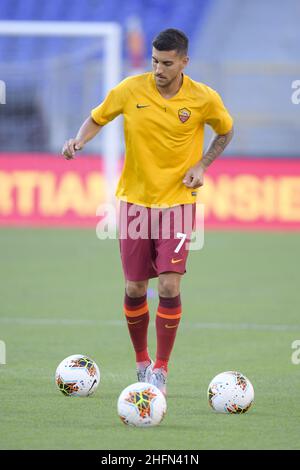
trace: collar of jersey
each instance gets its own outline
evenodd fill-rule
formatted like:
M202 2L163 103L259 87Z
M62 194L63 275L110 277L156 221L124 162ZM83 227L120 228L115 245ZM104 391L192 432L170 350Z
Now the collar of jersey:
M154 75L155 74L151 73L151 83L155 91L160 98L168 102L174 100L178 98L182 92L182 91L186 84L186 76L183 72L183 81L181 86L179 90L173 97L169 98L165 98L161 95L156 86Z

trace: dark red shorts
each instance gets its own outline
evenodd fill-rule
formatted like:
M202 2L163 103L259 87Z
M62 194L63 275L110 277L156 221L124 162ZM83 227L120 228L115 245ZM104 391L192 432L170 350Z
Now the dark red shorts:
M124 274L127 280L136 281L141 281L156 277L160 274L166 272L176 272L182 274L186 273L186 264L188 253L188 246L195 224L196 204L186 204L168 208L161 209L144 207L134 204L121 201L120 206L119 229L119 240L121 257Z

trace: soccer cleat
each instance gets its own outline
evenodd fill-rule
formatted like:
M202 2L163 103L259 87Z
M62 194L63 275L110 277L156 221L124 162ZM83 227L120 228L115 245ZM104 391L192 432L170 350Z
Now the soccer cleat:
M136 369L138 382L143 382L150 383L150 379L152 374L154 362L150 359L150 363L146 366L145 367L141 367L137 366L137 371Z
M164 368L157 368L153 370L150 380L150 384L155 385L166 397L166 395L167 373Z

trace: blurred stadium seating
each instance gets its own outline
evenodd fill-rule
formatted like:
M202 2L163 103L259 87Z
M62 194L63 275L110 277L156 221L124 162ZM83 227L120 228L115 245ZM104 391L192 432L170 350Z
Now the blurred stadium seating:
M294 0L283 2L279 0L214 0L202 31L194 40L197 44L193 61L201 69L206 81L220 92L234 115L236 133L229 150L235 154L284 157L288 156L299 157L300 106L293 104L291 100L292 90L291 85L293 81L300 78L299 52L300 36L299 20L300 14L300 1Z
M150 53L152 39L159 31L168 27L176 27L186 31L192 41L194 33L200 26L211 0L191 0L187 1L177 0L170 1L166 0L130 0L125 2L121 0L53 0L49 2L42 2L38 0L1 0L0 20L29 20L52 21L116 21L125 27L127 19L133 15L138 16L141 20L143 29L146 39L148 53ZM1 40L0 47L0 62L5 61L11 62L32 60L40 57L41 49L35 38L27 38L13 42L8 37L6 41ZM68 41L55 38L50 38L43 50L43 56L49 56L61 54L68 50Z
M0 109L0 141L2 150L19 151L47 151L58 152L67 134L73 134L89 111L94 106L103 98L101 63L102 49L98 39L88 38L65 38L55 37L43 38L32 36L0 36L0 61L1 79L7 83L7 107ZM154 36L161 30L172 26L184 30L191 39L200 28L212 0L189 0L185 2L178 0L171 2L164 0L132 0L128 1L116 0L56 0L49 2L41 2L37 0L0 0L0 20L73 21L81 21L118 22L122 27L124 35L123 48L123 75L136 72L130 70L130 60L126 40L126 29L129 18L137 18L141 25L145 47L145 64L151 53L151 43ZM88 150L95 152L101 151L101 138L100 145L92 142ZM71 112L76 101L76 113Z
M123 76L133 72L128 64L130 60L126 39L126 28L130 18L137 18L140 23L145 49L144 70L151 53L151 41L157 32L171 26L184 30L190 38L191 64L187 71L194 79L208 83L219 91L236 119L236 136L230 147L230 153L262 156L299 156L298 136L300 128L299 119L299 108L291 103L291 82L300 77L298 45L300 41L300 30L297 23L300 13L299 0L289 0L285 7L280 0L272 0L272 9L268 0L243 1L233 0L132 0L54 0L50 2L41 2L37 0L0 0L0 20L117 21L123 28ZM17 37L0 36L0 59L1 79L9 83L7 89L8 97L6 109L9 119L4 116L4 108L0 109L0 139L2 150L43 150L58 152L66 128L72 135L91 107L101 100L101 66L95 70L96 63L101 61L102 50L98 42L92 39ZM12 139L13 131L9 123L14 114L18 123L18 139ZM65 109L59 109L59 115L62 123L61 132L57 129L58 103L64 103ZM75 97L79 113L75 116L70 116L70 110ZM89 150L96 152L96 145L93 141ZM50 87L55 99L49 100ZM50 101L54 104L50 107L44 105ZM60 93L54 93L58 86Z

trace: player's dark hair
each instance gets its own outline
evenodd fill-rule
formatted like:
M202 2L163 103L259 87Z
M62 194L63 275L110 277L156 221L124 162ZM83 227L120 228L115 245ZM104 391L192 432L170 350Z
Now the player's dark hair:
M188 51L188 45L189 41L186 35L182 31L173 28L169 28L159 33L154 39L151 45L156 49L160 51L168 51L175 50L182 55L186 55Z

